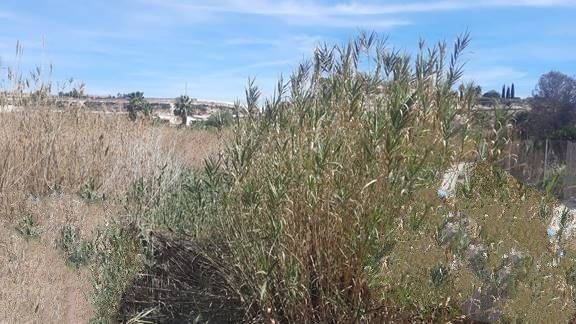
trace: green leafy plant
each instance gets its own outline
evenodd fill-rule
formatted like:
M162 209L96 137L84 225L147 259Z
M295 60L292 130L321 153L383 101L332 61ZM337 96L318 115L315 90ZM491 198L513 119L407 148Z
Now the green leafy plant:
M438 288L439 287L446 282L449 277L450 272L449 268L441 264L439 264L434 267L430 270L431 281L434 287Z
M27 240L34 239L38 238L40 234L39 225L35 219L32 215L26 215L21 219L16 227L16 229L20 235L24 237Z
M99 233L95 241L93 260L90 266L95 275L93 283L94 291L92 298L93 303L95 307L95 313L90 322L95 324L98 323L109 323L118 320L118 313L122 295L140 267L142 266L142 247L140 238L134 228L125 228L116 224L104 231ZM145 313L148 309L141 312Z
M63 252L66 258L66 263L72 265L77 268L84 265L88 264L93 253L93 247L92 243L81 239L80 234L80 229L73 227L67 225L61 229L60 236L57 241L57 245Z
M415 318L438 322L451 321L459 315L459 307L476 282L500 292L513 286L519 293L542 278L541 273L553 274L545 261L545 224L525 206L538 200L528 195L526 203L513 193L510 176L495 165L510 135L509 116L498 111L486 118L486 129L470 114L470 101L475 97L458 94L462 65L459 61L468 43L467 34L457 40L452 52L444 42L428 48L422 41L414 59L386 45L385 40L374 34L362 34L343 46L319 46L310 61L302 63L288 80L280 80L272 98L260 101L260 91L250 79L243 118L238 113L232 136L221 156L207 160L203 171L187 172L162 190L158 190L158 178L148 177L137 181L125 204L129 228L136 227L132 238L120 244L108 243L114 257L102 253L99 283L103 307L108 315L124 293L141 292L121 318L129 318L157 306L153 318L193 322L201 314L215 314L221 309L209 299L224 293L232 302L223 305L248 322L412 322ZM435 190L446 169L463 162L476 163L464 199L439 200ZM524 266L536 280L525 282L525 276L510 277L504 270L496 275L491 271L511 248L518 245L537 255L540 268ZM178 286L162 284L175 275L186 293L197 293L199 279L208 272L214 274L205 289L223 288L216 294L199 294L192 310L189 300L181 301L165 296L179 296ZM149 286L137 281L130 286L113 278L134 278L138 252L148 260L136 278L146 278ZM170 253L166 257L150 243L149 235L160 230ZM512 318L523 316L533 309L522 307L522 300L509 300ZM472 243L487 249L478 259L471 258ZM127 260L116 254L130 246ZM557 291L555 284L543 283L547 291ZM183 271L193 266L202 266L196 271ZM532 299L549 303L549 298ZM568 297L560 300L572 305ZM174 312L185 308L185 314ZM510 266L507 262L498 271Z
M79 196L87 201L93 202L94 201L103 200L105 199L105 195L98 194L98 190L96 182L94 179L89 179L82 187L79 191L78 194Z
M209 116L205 123L206 126L216 128L220 130L231 125L234 121L234 117L230 111L219 111Z

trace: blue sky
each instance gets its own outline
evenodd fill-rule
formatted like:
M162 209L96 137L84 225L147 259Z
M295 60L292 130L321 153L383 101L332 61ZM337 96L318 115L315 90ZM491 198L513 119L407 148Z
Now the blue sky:
M374 31L389 36L390 44L407 51L413 50L421 37L431 43L440 40L451 41L466 29L472 34L472 43L467 53L466 79L473 79L485 89L500 89L503 83L515 83L517 95L530 95L540 75L550 70L559 70L570 75L576 75L576 0L483 0L474 1L436 0L376 1L296 0L277 1L267 0L244 1L238 0L79 0L1 0L0 5L0 55L3 67L15 65L15 45L18 40L24 45L24 56L19 60L24 69L44 63L53 63L53 80L60 81L73 77L86 83L89 92L96 94L114 94L118 92L144 91L146 96L172 97L182 94L187 83L188 95L199 98L231 101L242 97L247 78L252 76L268 95L279 75L288 75L299 61L308 56L317 42L342 43L361 30Z

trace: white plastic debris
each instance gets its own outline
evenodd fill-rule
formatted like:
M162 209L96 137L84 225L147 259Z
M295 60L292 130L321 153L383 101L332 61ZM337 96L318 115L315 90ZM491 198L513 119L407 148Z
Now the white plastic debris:
M456 193L456 189L457 185L463 176L471 169L472 163L460 162L447 170L443 176L443 180L441 185L437 192L438 196L443 199L446 199L454 197Z
M547 234L556 255L553 259L551 265L555 267L559 266L561 260L566 254L560 242L572 239L576 232L576 209L568 207L564 204L560 204L553 209L552 213L552 217L547 229ZM561 232L561 238L559 236Z
M576 234L576 210L568 207L564 204L560 204L554 208L552 212L552 216L551 220L547 229L547 234L551 242L555 242L558 238L557 236L561 229L562 225L562 218L565 217L565 223L562 229L562 241L569 238Z

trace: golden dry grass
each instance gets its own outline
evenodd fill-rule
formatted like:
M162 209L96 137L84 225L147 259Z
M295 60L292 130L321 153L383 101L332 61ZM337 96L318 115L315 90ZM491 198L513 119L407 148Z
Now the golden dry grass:
M63 227L70 226L79 229L83 238L91 239L116 216L120 215L122 199L137 179L157 176L163 171L171 177L164 177L160 187L167 185L188 167L195 168L201 166L204 158L217 152L226 134L203 130L179 129L165 125L153 125L148 122L131 122L121 115L109 115L77 110L59 112L49 109L0 113L0 236L0 323L86 323L93 315L90 297L92 293L92 275L87 268L75 269L67 265L65 258L56 243ZM24 218L33 220L37 237L28 238L18 233L17 228ZM79 195L85 191L97 198L93 201Z
M39 111L0 114L0 122L3 126L0 132L0 193L26 192L35 195L42 195L56 191L76 191L88 181L94 181L98 192L109 195L122 194L127 190L127 186L140 177L152 176L161 167L169 167L176 171L185 166L198 165L203 159L196 151L206 152L218 146L216 137L206 131L191 131L162 126L153 127L146 123L133 123L119 116L91 113L80 110L61 113L47 110Z

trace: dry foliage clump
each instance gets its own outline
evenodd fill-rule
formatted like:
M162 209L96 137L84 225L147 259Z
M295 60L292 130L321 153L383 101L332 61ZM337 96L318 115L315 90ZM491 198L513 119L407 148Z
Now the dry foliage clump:
M40 196L55 192L76 192L89 185L98 195L119 196L126 193L132 183L139 178L156 176L163 168L169 168L176 177L183 168L200 165L205 152L212 150L216 153L218 146L218 139L207 131L200 130L187 132L164 126L153 127L147 123L133 123L122 116L90 112L85 110L57 111L48 108L27 111L0 113L0 121L3 126L0 132L0 165L0 192L5 193L24 192L36 196Z
M246 311L242 306L241 296L230 283L235 280L233 268L220 263L204 254L205 247L201 247L196 243L189 240L175 240L158 233L152 233L150 240L151 260L142 274L136 277L123 296L120 314L134 314L140 312L146 313L146 320L157 322L177 321L189 322L191 314L197 314L195 320L199 322L208 320L219 323L238 323L243 319ZM122 318L123 322L131 318Z
M107 114L75 108L62 109L48 103L44 106L33 104L21 107L16 111L0 111L0 248L0 319L15 323L32 322L87 322L93 315L93 273L87 268L78 266L94 259L94 240L124 213L123 203L139 179L155 178L156 192L168 189L179 178L184 170L198 168L205 157L219 152L219 147L225 137L225 133L199 129L179 129L165 125L155 125L149 121L130 122L124 114Z

